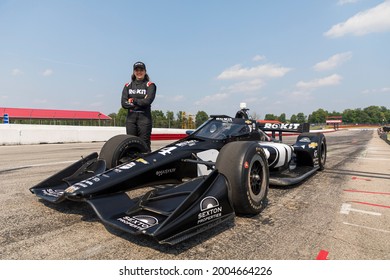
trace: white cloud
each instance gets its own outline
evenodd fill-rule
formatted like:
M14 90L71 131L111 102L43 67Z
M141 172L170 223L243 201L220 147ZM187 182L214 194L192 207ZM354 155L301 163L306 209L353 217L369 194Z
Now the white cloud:
M195 102L196 106L197 105L209 104L210 102L221 101L227 99L229 96L229 94L225 93L217 93L217 94L206 96L200 100Z
M328 59L324 61L322 61L316 64L313 68L317 71L322 71L331 70L339 66L343 63L347 61L352 58L352 53L350 52L345 52L343 53L335 54Z
M23 73L20 69L16 68L12 70L11 73L13 76L19 76L23 74Z
M261 55L257 55L253 57L253 61L260 61L265 60L266 57Z
M259 79L255 79L250 81L245 81L237 83L234 84L228 87L229 92L252 92L261 89L265 84L265 82L263 80Z
M376 32L381 32L390 31L390 1L388 0L372 8L359 13L353 16L344 22L336 24L329 29L324 35L332 38L341 37L348 34L352 34L356 36L360 36Z
M358 2L358 0L339 0L337 4L337 5L341 5L350 4Z
M334 74L333 75L326 77L318 79L315 79L308 82L301 81L296 84L297 87L301 89L304 89L309 90L322 87L338 85L341 82L342 78L340 75Z
M390 87L382 87L384 88L369 89L363 90L362 93L365 94L383 93L385 93L390 92Z
M181 101L185 98L184 97L183 95L177 95L173 97L172 100L172 101L177 102Z
M238 79L258 78L261 77L268 77L272 78L277 77L281 77L291 70L290 68L282 67L278 65L272 64L265 64L250 68L242 68L239 64L231 67L223 71L217 78L221 80Z
M46 77L51 76L53 74L53 70L51 69L46 69L46 70L42 72L42 75Z

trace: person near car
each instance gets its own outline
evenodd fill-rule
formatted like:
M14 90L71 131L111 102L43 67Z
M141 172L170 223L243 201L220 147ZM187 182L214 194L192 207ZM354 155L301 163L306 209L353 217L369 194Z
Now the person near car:
M151 105L155 99L156 91L156 85L150 81L149 75L147 73L145 63L138 61L133 66L133 71L130 82L126 83L122 92L121 103L122 107L128 111L126 121L126 134L140 137L146 144L151 151L151 138L152 124Z

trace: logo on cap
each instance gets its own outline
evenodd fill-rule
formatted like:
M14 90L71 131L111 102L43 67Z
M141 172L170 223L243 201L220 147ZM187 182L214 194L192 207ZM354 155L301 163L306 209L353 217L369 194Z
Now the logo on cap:
M139 68L146 69L146 67L144 63L142 62L136 62L133 67L133 69Z

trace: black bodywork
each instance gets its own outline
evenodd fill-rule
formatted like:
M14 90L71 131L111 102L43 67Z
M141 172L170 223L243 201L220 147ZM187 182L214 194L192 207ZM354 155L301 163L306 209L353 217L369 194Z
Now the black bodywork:
M304 125L294 125L279 127L259 125L256 121L225 116L212 116L207 122L186 137L150 153L141 154L129 161L107 170L105 160L100 158L98 153L93 153L29 189L41 199L55 203L59 203L65 200L82 201L89 203L104 223L133 234L145 234L153 237L161 243L175 244L220 223L234 218L235 212L232 201L230 184L225 175L220 173L216 166L219 151L230 142L241 141L255 142L262 151L267 155L269 171L269 181L271 185L285 186L299 183L316 171L322 169L326 156L326 144L320 146L325 136L314 133L304 133ZM269 137L264 131L286 131L300 133L296 143L291 146ZM155 187L140 198L132 198L127 191L143 187Z

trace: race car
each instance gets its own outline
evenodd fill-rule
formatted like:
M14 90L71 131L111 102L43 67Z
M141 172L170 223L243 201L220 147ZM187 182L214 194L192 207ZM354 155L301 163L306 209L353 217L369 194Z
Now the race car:
M60 203L65 200L82 201L89 203L103 223L135 235L140 234L154 237L159 243L176 244L219 224L234 219L235 214L255 215L261 212L267 204L267 196L270 185L288 186L300 183L318 170L324 169L326 158L326 139L322 133L308 133L308 125L292 124L260 124L256 121L245 118L222 115L214 115L196 130L188 132L188 136L152 152L148 152L146 144L138 137L127 135L117 135L108 140L103 146L100 152L91 154L29 189L41 199L54 203ZM289 132L299 133L295 145L287 145L276 139L267 135L266 132L278 133ZM154 187L141 197L132 197L131 190L144 187Z

